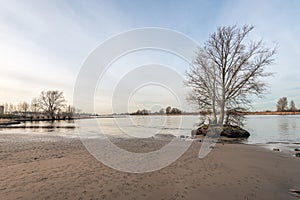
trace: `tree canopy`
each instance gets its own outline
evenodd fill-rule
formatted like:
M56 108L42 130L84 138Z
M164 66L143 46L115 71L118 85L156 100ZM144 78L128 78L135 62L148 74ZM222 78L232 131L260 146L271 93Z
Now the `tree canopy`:
M40 96L38 100L39 105L42 111L49 115L50 117L54 118L55 114L63 108L64 108L65 104L65 100L63 96L63 92L57 91L48 91L44 92L45 91L41 92Z
M245 111L249 109L251 105L249 95L253 95L260 96L266 89L266 83L261 79L272 74L265 71L265 67L273 63L274 59L273 57L276 51L275 48L271 49L266 47L262 40L256 41L251 41L247 40L248 34L253 30L254 26L244 25L243 27L231 26L226 26L220 27L211 35L204 45L198 49L193 64L186 73L187 78L186 85L191 87L192 91L187 98L192 102L196 103L200 111L207 111L212 112L211 123L218 124L228 123L232 120L233 123L238 123L241 118L239 114L241 111ZM226 113L227 117L225 118Z

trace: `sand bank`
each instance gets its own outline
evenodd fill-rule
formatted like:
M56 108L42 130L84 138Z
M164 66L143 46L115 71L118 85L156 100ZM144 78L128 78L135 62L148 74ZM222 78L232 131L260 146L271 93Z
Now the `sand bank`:
M300 188L300 159L281 152L273 152L267 149L252 145L234 144L217 144L211 153L205 159L199 160L198 155L201 142L194 142L187 152L174 163L158 171L140 174L124 173L107 167L90 155L78 139L57 138L52 141L28 141L16 140L17 135L1 134L0 139L0 199L205 199L298 199L289 193L289 188ZM160 148L166 141L152 140L141 142L137 140L115 141L126 149L141 152Z

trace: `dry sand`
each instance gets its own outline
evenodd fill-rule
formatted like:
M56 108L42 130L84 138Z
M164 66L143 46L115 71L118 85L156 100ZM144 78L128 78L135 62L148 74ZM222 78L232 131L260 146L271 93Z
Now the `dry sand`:
M0 134L0 199L120 199L238 199L270 199L274 200L299 199L289 194L289 188L300 188L300 159L281 152L273 152L260 146L237 144L217 144L211 153L205 159L199 160L198 154L201 143L195 141L188 151L174 163L158 171L139 174L126 173L114 170L104 165L89 154L79 139L56 138L49 141L14 141L17 135ZM140 142L136 140L127 140L122 144L129 149L148 148L149 151L153 146L160 147L164 142L156 140ZM117 143L123 143L119 139Z

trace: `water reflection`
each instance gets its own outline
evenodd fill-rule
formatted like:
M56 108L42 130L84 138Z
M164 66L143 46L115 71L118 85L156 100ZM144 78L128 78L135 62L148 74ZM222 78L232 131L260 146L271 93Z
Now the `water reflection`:
M250 132L251 136L249 138L250 143L256 143L277 142L300 142L300 129L297 125L300 121L300 116L296 115L290 116L286 115L274 116L247 116L247 123L246 127Z
M283 116L277 119L278 128L278 131L283 141L284 140L288 140L289 132L289 120L288 116Z
M291 116L283 116L277 119L278 128L278 131L282 138L284 140L288 141L295 136L297 129L297 127L295 117Z

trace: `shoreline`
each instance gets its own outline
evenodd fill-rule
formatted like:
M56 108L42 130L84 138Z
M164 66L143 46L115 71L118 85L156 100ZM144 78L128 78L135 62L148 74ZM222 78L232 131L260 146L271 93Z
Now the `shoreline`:
M30 126L28 129L26 126L10 127L9 128L0 126L0 140L2 136L13 137L20 142L26 142L28 141L19 141L23 139L21 138L29 139L28 142L32 141L28 138L32 138L34 140L37 138L42 139L46 142L49 137L51 142L53 140L50 138L59 138L59 140L77 139L79 140L84 139L101 139L104 137L109 137L114 140L128 140L132 139L144 140L153 139L153 137L157 140L167 141L171 138L175 138L179 140L185 141L190 141L199 142L201 145L205 136L199 136L196 138L191 138L189 135L183 138L179 135L162 134L162 136L159 134L157 135L158 137L152 136L147 138L129 137L121 135L103 135L93 136L90 138L90 136L84 137L79 136L77 133L63 133L57 132L59 133L53 133L52 131L46 132L39 132L42 130L53 130L57 129L59 130L64 129L68 130L77 129L77 126L45 126ZM280 141L258 142L248 142L247 138L228 138L224 136L220 136L218 139L217 144L232 144L249 145L267 149L270 151L273 151L273 148L279 148L281 152L289 155L290 156L294 155L294 149L300 149L300 142L284 141ZM4 132L7 130L15 130L36 130L36 132L21 132L23 133L15 132Z
M7 129L50 129L61 128L70 129L74 129L77 127L75 126L66 126L50 125L34 126L25 126L27 125L14 126L0 125L0 128Z
M286 111L282 112L272 111L255 111L251 112L248 112L242 113L247 116L247 115L251 115L249 116L254 115L300 115L300 111Z
M275 152L250 144L227 144L217 143L209 155L203 159L197 158L201 142L193 142L189 149L177 160L161 170L145 173L137 174L121 172L106 166L91 156L78 138L49 137L56 140L44 141L40 140L23 142L11 144L14 137L21 137L18 135L0 134L0 155L1 159L0 168L1 177L0 186L0 196L5 199L60 199L64 198L73 199L195 199L295 199L289 192L289 189L300 187L299 169L300 159L289 156L281 152ZM127 149L142 152L148 149L160 148L161 141L148 139L146 143L138 140L126 139L125 141L120 140L115 142Z

